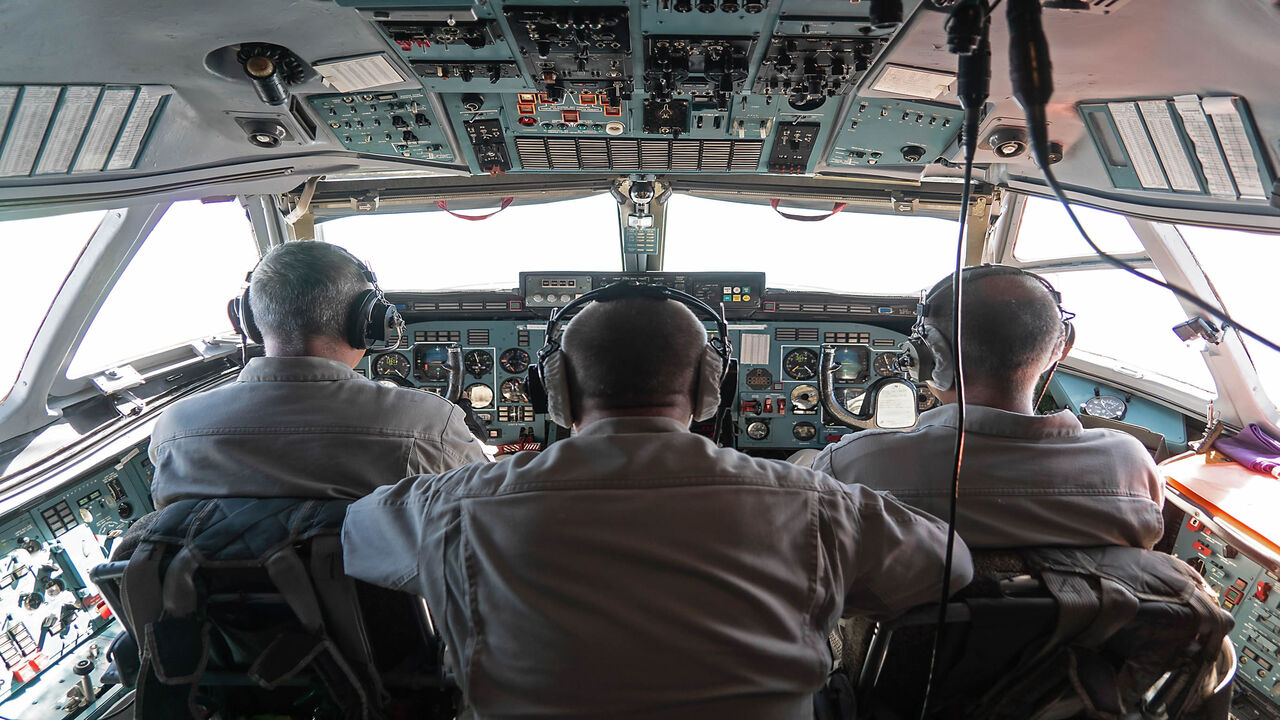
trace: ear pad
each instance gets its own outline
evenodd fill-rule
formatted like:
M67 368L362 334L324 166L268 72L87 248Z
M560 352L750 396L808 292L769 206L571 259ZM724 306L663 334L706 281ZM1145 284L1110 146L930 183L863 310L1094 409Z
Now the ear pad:
M352 304L352 309L349 315L348 324L347 341L350 346L356 349L367 349L370 345L368 338L368 334L371 323L371 317L378 298L377 292L371 288L362 292Z
M228 303L228 315L234 330L239 334L243 334L255 343L262 344L263 340L253 319L250 301L250 290L247 286L240 297L231 299Z
M952 348L947 337L931 325L924 325L919 333L919 337L928 352L922 353L920 359L921 377L940 390L949 390L954 385L955 379ZM926 365L931 365L931 372L925 372Z
M693 417L695 421L704 421L714 418L720 406L721 394L721 386L724 379L726 367L721 356L709 343L702 347L697 374L697 383L695 388Z
M556 350L540 360L537 366L542 390L545 395L547 416L551 421L564 428L572 428L573 422L568 376L568 369L565 364L563 351Z

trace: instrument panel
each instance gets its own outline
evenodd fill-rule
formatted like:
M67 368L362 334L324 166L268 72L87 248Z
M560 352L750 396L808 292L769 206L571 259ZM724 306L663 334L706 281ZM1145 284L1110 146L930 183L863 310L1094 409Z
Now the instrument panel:
M1232 708L1232 718L1274 718L1280 698L1280 575L1265 569L1219 537L1197 519L1186 514L1171 553L1188 563L1205 577L1217 597L1220 606L1232 614L1236 624L1229 635L1239 657L1235 683L1238 694Z

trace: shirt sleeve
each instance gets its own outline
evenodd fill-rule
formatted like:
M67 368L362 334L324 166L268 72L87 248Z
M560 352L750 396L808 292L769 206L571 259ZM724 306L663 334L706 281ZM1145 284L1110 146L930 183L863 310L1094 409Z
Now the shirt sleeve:
M433 439L416 438L412 450L409 454L406 475L431 474L440 473L475 462L491 462L489 457L484 451L484 446L470 431L465 424L463 412L460 408L451 405L451 410L437 441Z
M829 561L833 569L837 568L836 586L844 589L843 616L859 615L875 618L891 617L915 606L936 601L940 598L947 539L947 524L926 513L901 504L891 497L860 485L849 485L823 495L824 512L831 528L834 557ZM954 593L967 585L973 577L973 565L969 550L961 538L956 535L950 577L950 591Z
M447 476L423 475L404 479L395 484L381 487L348 507L342 531L342 540L345 574L381 586L425 596L432 579L424 575L424 568L440 568L444 534L453 524L449 518L455 506L451 496L443 489Z

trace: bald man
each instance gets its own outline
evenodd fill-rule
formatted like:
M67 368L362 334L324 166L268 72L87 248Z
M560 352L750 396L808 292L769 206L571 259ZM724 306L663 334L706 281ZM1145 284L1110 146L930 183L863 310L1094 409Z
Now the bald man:
M963 300L962 331L967 430L960 481L957 531L974 550L1041 546L1092 546L1113 545L1151 548L1162 536L1163 485L1151 456L1134 436L1110 429L1084 429L1076 416L1066 409L1046 415L1034 414L1036 383L1069 351L1065 319L1053 290L1036 275L1004 266L967 268ZM949 510L957 421L956 390L930 385L943 406L923 413L912 431L862 431L822 450L812 466L846 483L858 483L890 492L900 501L945 518ZM953 325L951 277L946 277L929 292L923 318L950 342Z
M746 456L689 432L700 356L708 338L690 309L672 300L627 296L589 304L568 323L562 338L575 434L539 454L522 453L495 465L474 465L441 475L410 477L352 505L342 534L347 572L361 579L424 596L445 639L466 700L480 718L812 718L811 696L831 669L827 635L842 615L888 616L939 597L946 532L942 522L860 486L845 486L809 469ZM973 568L962 544L956 551L951 583L957 589L968 583Z

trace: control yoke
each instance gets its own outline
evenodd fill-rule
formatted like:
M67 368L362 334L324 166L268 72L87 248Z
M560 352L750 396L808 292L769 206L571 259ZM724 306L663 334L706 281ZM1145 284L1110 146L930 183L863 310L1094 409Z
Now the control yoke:
M883 377L871 384L865 392L860 413L852 413L838 401L834 392L834 375L839 366L835 361L835 348L826 345L822 351L819 391L825 412L825 418L828 423L837 423L856 429L888 429L905 430L915 427L918 420L917 392L913 384L902 377Z

